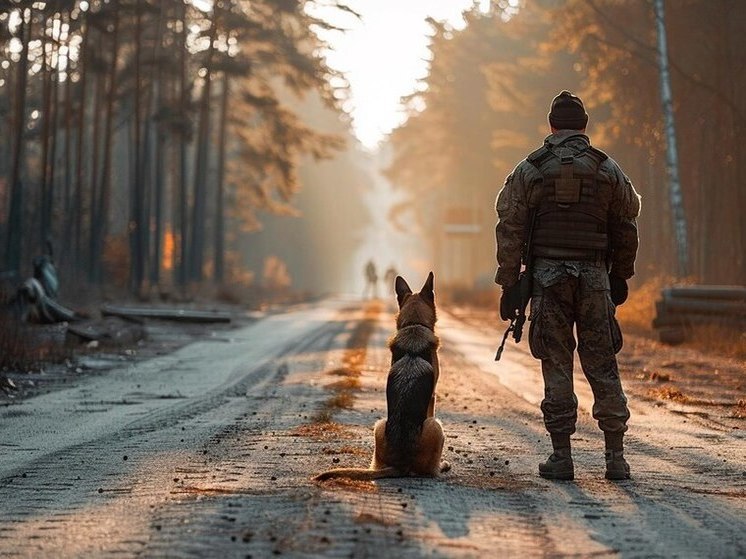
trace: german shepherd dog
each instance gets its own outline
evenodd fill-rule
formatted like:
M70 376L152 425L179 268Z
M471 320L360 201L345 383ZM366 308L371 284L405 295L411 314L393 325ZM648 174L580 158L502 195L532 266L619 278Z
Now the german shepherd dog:
M322 481L337 478L368 480L391 477L418 476L435 476L450 469L450 465L441 459L444 442L444 433L440 422L434 418L435 390L439 374L437 351L439 346L439 340L434 332L436 317L433 286L433 276L432 271L419 293L413 293L406 281L400 276L396 276L395 285L399 309L396 320L397 332L390 339L388 344L392 355L386 390L387 404L387 418L377 421L374 427L374 452L370 468L342 468L330 470L317 475L313 480Z

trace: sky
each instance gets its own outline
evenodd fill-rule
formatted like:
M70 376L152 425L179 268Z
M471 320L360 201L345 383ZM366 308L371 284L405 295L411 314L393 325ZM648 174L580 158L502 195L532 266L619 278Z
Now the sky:
M475 5L475 0L346 0L347 4L361 15L360 19L333 11L311 12L334 24L348 30L344 33L332 32L321 35L333 49L326 53L328 65L344 74L349 83L351 98L346 110L351 113L354 131L361 144L372 153L387 134L403 122L405 117L400 104L401 98L415 91L419 79L427 77L428 67L430 26L425 22L428 17L447 22L456 30L464 27L462 12ZM365 194L366 204L371 210L371 222L352 263L350 284L354 293L362 293L363 279L360 271L368 260L374 261L381 279L387 267L392 266L419 285L423 281L432 265L427 251L416 235L393 228L388 221L389 208L400 196L377 170L380 161L375 158L370 161L374 187ZM381 284L379 294L388 297L392 295L390 285ZM488 8L489 0L476 1L480 8Z
M455 28L461 28L464 24L461 13L476 3L482 9L488 6L490 0L364 0L347 0L347 4L361 15L360 19L324 11L319 14L332 23L349 30L344 33L333 32L323 35L333 48L326 56L331 67L344 73L350 85L351 101L348 110L352 113L354 132L364 147L374 149L387 133L403 122L404 116L400 106L401 97L413 92L419 79L427 75L429 52L428 48L430 28L424 20L428 17L446 21Z

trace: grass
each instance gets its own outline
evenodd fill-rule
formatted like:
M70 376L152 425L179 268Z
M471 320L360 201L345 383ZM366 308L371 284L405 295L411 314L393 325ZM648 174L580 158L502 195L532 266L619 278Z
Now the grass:
M669 286L674 282L673 278L665 276L657 276L644 282L637 287L631 290L627 301L616 309L616 315L617 319L624 330L644 335L654 336L655 332L651 326L656 314L655 304L660 298L661 291L665 286Z
M688 332L688 338L684 345L704 351L712 351L724 356L743 360L746 360L746 332L740 332L724 326L714 324L712 325L702 325L691 328Z
M70 353L59 340L55 340L48 329L44 330L40 327L33 327L20 322L11 316L2 314L0 318L0 370L34 371L42 369L45 363L54 362L61 362L68 358Z
M693 283L693 281L680 281L671 276L659 275L645 281L631 290L627 301L616 309L616 316L624 332L655 340L659 339L658 331L651 326L656 314L655 302L661 299L661 290L665 287L677 284ZM683 346L705 352L742 360L746 359L746 332L717 324L693 326L687 329ZM489 289L464 289L447 287L441 289L438 294L439 300L445 305L454 308L462 307L492 313L496 318L499 306L499 288Z
M660 298L661 291L664 287L679 283L669 276L657 276L643 283L632 291L627 301L623 306L617 307L616 316L624 331L651 338L657 339L658 335L656 330L652 328L652 323L656 313L655 304ZM726 326L715 324L708 325L698 325L687 328L686 338L682 345L705 352L711 352L728 357L739 359L746 359L746 333Z

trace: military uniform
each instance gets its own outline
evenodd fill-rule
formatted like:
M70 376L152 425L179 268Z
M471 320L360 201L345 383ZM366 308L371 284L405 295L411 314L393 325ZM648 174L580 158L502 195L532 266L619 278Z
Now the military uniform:
M621 448L621 434L626 431L629 412L619 377L616 354L622 348L622 335L615 317L615 307L610 296L609 273L624 282L634 274L634 264L638 243L636 219L640 209L640 199L630 181L612 159L590 145L588 137L580 130L558 130L546 138L543 146L520 163L508 177L497 198L496 208L499 220L496 227L498 269L495 281L505 289L513 286L518 280L528 230L532 228L533 286L530 315L529 343L532 355L541 361L545 392L541 406L545 424L556 447L567 444L569 457L569 435L574 433L577 416L577 401L573 389L573 353L577 347L583 371L594 393L593 416L607 436L607 448ZM577 345L572 328L577 331Z

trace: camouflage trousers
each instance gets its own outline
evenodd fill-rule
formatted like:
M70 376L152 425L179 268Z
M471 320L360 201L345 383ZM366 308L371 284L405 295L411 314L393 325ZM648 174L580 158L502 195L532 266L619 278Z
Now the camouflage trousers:
M545 391L541 407L546 428L551 433L574 434L577 417L577 400L573 388L573 362L576 346L583 372L591 387L594 397L592 415L604 432L626 432L629 412L619 376L616 354L622 347L622 334L615 317L615 308L610 299L608 277L604 266L586 262L567 262L538 259L534 269L534 288L531 304L529 343L533 356L541 360ZM577 345L574 334L573 327L577 334Z

